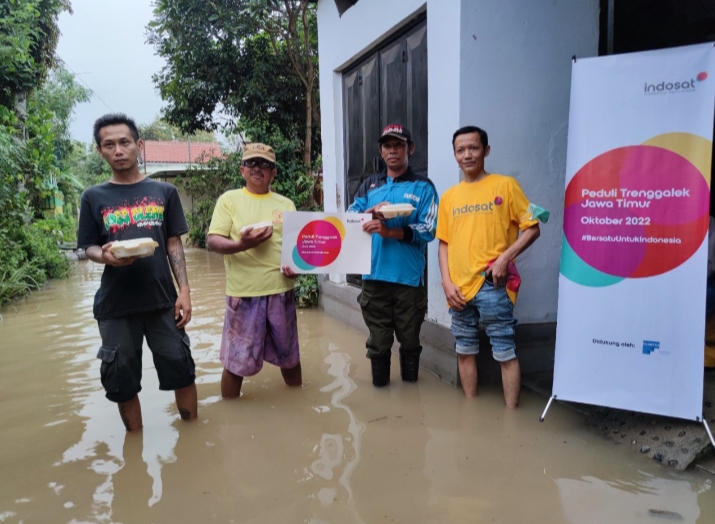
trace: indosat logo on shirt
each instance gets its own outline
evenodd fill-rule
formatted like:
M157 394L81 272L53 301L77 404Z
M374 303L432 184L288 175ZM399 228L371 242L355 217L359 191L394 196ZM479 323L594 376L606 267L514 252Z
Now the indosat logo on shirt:
M453 207L452 210L453 216L465 215L466 214L489 212L493 211L495 205L498 206L502 205L503 201L502 197L496 196L494 200L486 203L468 204L461 207Z
M702 71L694 78L677 81L662 81L658 83L650 83L646 82L644 86L644 94L649 95L670 94L684 92L691 92L695 90L697 83L707 80L708 76L708 72Z

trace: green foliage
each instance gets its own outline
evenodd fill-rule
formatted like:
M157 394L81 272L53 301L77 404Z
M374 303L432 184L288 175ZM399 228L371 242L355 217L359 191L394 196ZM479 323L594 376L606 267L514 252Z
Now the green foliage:
M153 79L167 105L163 112L164 119L185 132L223 128L225 133L241 136L245 141L262 142L271 145L276 152L278 173L273 183L273 190L291 199L299 210L313 209L312 198L315 182L311 172L317 169L320 148L318 87L317 24L315 3L304 0L211 0L155 0L154 20L148 25L148 40L166 61L166 65ZM239 169L241 153L233 153L197 169L192 169L181 183L193 198L194 211L188 215L191 242L203 246L216 199L224 192L244 185Z
M297 153L307 172L320 149L317 68L317 30L315 7L302 0L287 2L271 0L216 0L209 2L194 0L157 0L153 19L148 28L148 40L167 64L154 78L162 97L168 104L163 112L165 120L187 132L218 129L221 120L225 130L251 136L248 129L258 126L298 142ZM307 28L307 50L305 34Z
M73 215L77 214L80 194L85 185L75 171L75 163L77 156L77 143L71 139L70 126L74 109L77 104L89 102L92 92L79 84L68 70L61 65L51 71L47 82L30 96L29 105L31 115L27 123L29 136L42 143L44 152L47 156L44 171L41 176L44 180L42 189L54 189L52 180L65 197L65 212ZM38 114L43 120L44 127L37 126L32 120ZM53 144L51 148L44 147L45 143ZM51 160L52 166L47 165Z
M85 188L105 182L112 177L112 172L107 162L103 160L94 146L75 141L73 144L73 149L68 162L70 166L69 169Z
M59 35L57 20L60 13L66 10L71 11L69 0L6 0L0 4L0 105L8 107L12 105L17 94L27 93L40 86L44 80L48 70L56 63L55 51Z
M206 247L206 237L217 198L226 191L244 186L245 182L240 173L240 153L233 153L221 158L213 158L204 164L192 167L188 170L185 176L177 178L176 182L177 186L184 189L192 198L194 203L192 211L187 214L187 219L190 229L188 236L189 243L201 247Z
M71 273L71 265L69 259L60 252L58 246L63 240L62 230L63 224L56 220L40 220L31 224L25 234L26 238L25 247L27 254L27 259L33 261L46 278L66 278ZM70 219L71 225L65 223L68 233L74 235L74 221Z
M34 100L30 100L28 107L28 116L25 123L27 139L24 143L25 154L23 160L22 170L24 174L24 183L37 217L41 217L41 201L54 190L53 181L57 181L60 171L56 164L55 149L55 136L52 129L52 120L53 114L51 110L41 106Z
M318 306L318 287L317 276L312 274L302 274L297 276L295 281L296 303L299 308L306 308Z
M76 242L77 230L78 225L76 220L70 216L66 215L59 215L52 218L37 220L31 224L30 229L32 231L42 232L46 236L50 236L55 237L56 243L69 242Z
M169 123L160 117L158 115L152 122L138 125L139 135L141 139L148 140L170 141L174 140L185 141L190 140L193 142L217 142L213 132L203 131L196 131L192 134L185 133L176 126Z
M18 267L14 267L13 271L5 270L0 276L0 305L4 304L10 301L15 297L25 295L40 287L40 283L34 280L33 275L36 271L32 264L28 264ZM9 267L4 265L0 265L0 267ZM0 321L2 316L0 314Z
M235 152L220 158L214 158L199 167L192 167L184 176L177 179L177 186L182 187L192 198L194 203L193 210L186 215L190 228L189 242L200 247L205 247L205 240L216 201L220 195L229 190L242 187L246 184L240 172L241 152ZM276 164L277 174L272 183L272 190L292 200L298 210L316 210L312 204L312 194L316 179L304 172L299 154L300 144L298 138L287 139L277 132L272 133L256 125L248 129L252 141L267 143L273 147L276 154Z
M272 146L276 154L276 162L277 174L272 183L272 190L292 200L298 210L315 210L311 200L316 179L312 175L305 172L302 162L302 145L296 129L293 129L286 134L271 126L264 124L257 124L246 127L245 132L251 141L266 143Z
M22 223L25 218L30 212L29 202L27 198L27 192L19 189L24 180L23 169L25 149L22 143L16 136L17 131L16 126L17 120L13 113L0 105L0 237L14 224ZM1 247L0 252L7 249L5 245Z
M60 162L64 162L68 153L72 148L72 143L70 131L70 126L74 109L78 104L89 102L92 94L91 90L78 83L72 73L61 64L51 70L47 81L41 88L34 92L32 96L37 106L52 111L52 131L55 136L56 153Z
M66 211L73 213L80 193L85 184L72 170L72 159L81 157L85 150L69 140L68 128L73 106L79 101L86 100L88 92L77 87L64 70L54 71L48 84L36 91L28 100L28 114L24 123L7 107L0 105L0 247L0 305L15 297L38 287L49 278L65 278L71 270L70 261L58 250L58 242L75 239L76 225L71 214L50 220L42 220L42 202L45 197L53 194L58 187L65 195Z

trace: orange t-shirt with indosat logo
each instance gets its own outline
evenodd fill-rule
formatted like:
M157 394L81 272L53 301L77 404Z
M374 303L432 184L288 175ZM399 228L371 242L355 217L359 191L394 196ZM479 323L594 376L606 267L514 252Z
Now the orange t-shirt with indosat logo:
M468 301L475 297L485 280L484 273L488 266L516 241L520 232L538 223L528 210L529 202L517 180L512 177L498 174L490 174L478 182L467 183L463 181L447 190L441 197L437 225L436 237L448 244L448 264L451 279ZM516 292L507 288L508 295L514 304L516 300Z

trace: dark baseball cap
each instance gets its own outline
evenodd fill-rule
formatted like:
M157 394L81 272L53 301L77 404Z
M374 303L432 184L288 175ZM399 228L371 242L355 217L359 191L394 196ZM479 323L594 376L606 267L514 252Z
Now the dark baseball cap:
M391 137L397 138L406 142L412 142L411 133L408 128L400 124L388 124L383 130L378 142L379 143L388 138Z

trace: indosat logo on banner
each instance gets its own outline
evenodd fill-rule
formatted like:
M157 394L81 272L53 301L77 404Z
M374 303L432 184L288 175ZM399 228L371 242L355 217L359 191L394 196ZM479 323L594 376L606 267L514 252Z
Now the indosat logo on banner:
M712 150L711 142L701 137L686 133L669 133L654 137L642 144L617 148L606 152L589 161L576 173L567 186L565 198L564 234L561 271L564 276L575 283L591 287L609 286L628 278L643 278L663 274L683 264L697 251L707 234L709 221L709 162L705 153Z
M663 81L655 83L650 83L646 82L644 86L644 91L645 95L649 95L670 94L684 92L691 92L695 90L697 83L707 80L708 76L708 72L702 71L694 78L677 81Z

